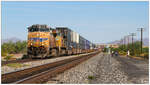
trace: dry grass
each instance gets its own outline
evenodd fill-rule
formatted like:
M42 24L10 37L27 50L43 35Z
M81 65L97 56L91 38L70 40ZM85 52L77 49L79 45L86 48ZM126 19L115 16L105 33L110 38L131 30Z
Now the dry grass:
M129 57L134 58L139 60L143 60L144 58L145 57L141 58L143 57L131 56Z
M13 67L14 68L18 68L26 66L29 66L25 64L15 63L9 63L11 64L6 64L6 66Z
M93 80L94 78L94 76L88 76L88 79Z

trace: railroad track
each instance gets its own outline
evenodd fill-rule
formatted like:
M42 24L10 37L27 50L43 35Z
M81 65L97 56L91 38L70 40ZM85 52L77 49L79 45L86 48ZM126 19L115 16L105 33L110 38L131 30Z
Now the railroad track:
M93 53L92 53L88 55L84 55L77 57L67 59L59 61L52 63L50 63L34 67L18 71L4 74L2 74L2 82L3 84L12 83L18 84L22 83L27 84L43 83L47 81L51 78L55 76L59 73L63 72L68 69L88 59L93 56L97 55L99 53L98 51Z
M8 61L2 61L2 66L7 65L5 64L16 63L23 63L27 62L36 61L48 59L51 59L61 57L59 56L57 57L52 57L41 59L21 59ZM69 57L69 56L68 55L68 57Z

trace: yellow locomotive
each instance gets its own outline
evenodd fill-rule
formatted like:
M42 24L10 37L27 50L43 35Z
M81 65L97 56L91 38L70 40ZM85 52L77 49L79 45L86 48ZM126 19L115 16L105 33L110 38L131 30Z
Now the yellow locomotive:
M58 53L62 44L60 43L62 43L62 39L61 36L60 36L52 29L48 27L46 26L48 25L33 25L30 27L28 27L28 43L27 47L28 47L27 51L29 56L32 58L44 58L44 57L52 55L53 56L57 56Z

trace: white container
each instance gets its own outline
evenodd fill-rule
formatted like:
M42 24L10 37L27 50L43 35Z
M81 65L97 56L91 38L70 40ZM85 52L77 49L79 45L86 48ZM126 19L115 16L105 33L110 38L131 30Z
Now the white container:
M90 49L93 49L92 44L90 44Z
M79 43L79 34L77 32L76 37L76 43Z
M73 42L76 42L76 32L73 32Z
M71 33L71 41L75 43L79 43L79 34L73 31Z
M71 31L71 42L73 42L73 31Z

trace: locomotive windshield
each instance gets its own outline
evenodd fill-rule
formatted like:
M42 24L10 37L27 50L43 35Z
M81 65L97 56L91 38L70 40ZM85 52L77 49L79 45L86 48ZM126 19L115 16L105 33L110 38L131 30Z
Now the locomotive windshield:
M40 28L40 32L48 32L51 31L47 28Z
M49 32L49 28L29 28L29 30L27 31L32 32Z
M31 32L35 32L39 31L39 28L29 28L29 30L27 31Z

